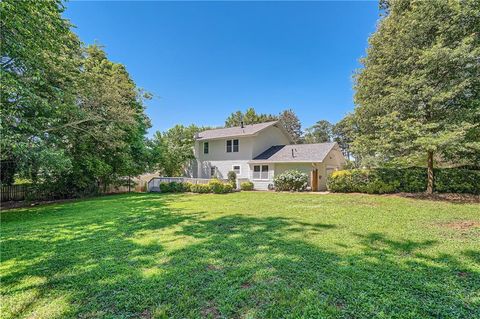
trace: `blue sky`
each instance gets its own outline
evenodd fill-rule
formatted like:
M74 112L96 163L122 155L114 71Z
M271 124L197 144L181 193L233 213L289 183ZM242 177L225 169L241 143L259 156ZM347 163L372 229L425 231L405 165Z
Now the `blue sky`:
M150 134L157 130L164 130L176 124L223 125L225 119L231 112L252 106L259 112L276 114L289 107L296 112L305 128L322 119L336 122L353 109L352 72L361 65L357 62L365 53L368 37L374 30L379 17L378 2L165 2L131 1L102 2L92 1L73 1L66 4L67 9L64 14L76 27L75 31L85 44L98 43L104 45L110 59L125 65L138 86L154 94L154 99L147 102L147 112L153 122Z

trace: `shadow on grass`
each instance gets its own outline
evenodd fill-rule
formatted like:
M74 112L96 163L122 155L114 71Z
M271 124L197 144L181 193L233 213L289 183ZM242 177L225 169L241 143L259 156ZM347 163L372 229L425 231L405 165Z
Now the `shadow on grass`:
M307 240L310 232L320 235L337 230L337 225L299 222L294 219L232 215L215 217L210 213L199 211L177 211L170 203L189 199L181 196L144 196L134 195L108 198L45 209L4 216L7 230L2 233L2 288L5 318L27 316L46 303L49 312L45 317L69 317L92 318L102 317L169 318L246 318L250 317L275 318L323 318L327 317L350 318L394 317L409 318L473 318L479 314L478 288L480 284L480 273L464 268L456 258L446 255L434 259L423 254L422 250L436 244L432 241L394 241L379 233L357 235L361 248L358 253L346 254L325 250ZM55 314L52 300L62 299L67 304ZM479 252L469 251L464 253L474 260ZM17 227L8 227L8 223L16 222Z

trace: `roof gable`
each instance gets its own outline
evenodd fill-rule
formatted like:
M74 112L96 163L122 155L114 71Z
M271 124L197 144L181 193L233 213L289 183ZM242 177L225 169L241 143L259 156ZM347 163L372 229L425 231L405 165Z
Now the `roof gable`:
M255 135L264 130L272 126L277 126L291 141L291 136L290 136L279 122L280 121L272 121L268 122L246 125L242 128L243 127L232 127L215 129L203 131L196 136L196 140L220 139L221 138L235 137L250 136Z

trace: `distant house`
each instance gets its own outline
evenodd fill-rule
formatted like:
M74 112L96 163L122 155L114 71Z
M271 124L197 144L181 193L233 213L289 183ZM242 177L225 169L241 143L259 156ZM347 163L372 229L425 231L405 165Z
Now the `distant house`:
M227 178L228 171L235 171L239 181L253 181L255 189L265 190L273 187L273 177L285 171L295 169L307 173L309 177L309 185L313 191L326 189L326 178L332 171L341 169L345 162L345 158L336 143L302 144L292 144L292 138L278 121L227 128L208 130L201 132L195 136L195 161L191 171L192 177L203 178Z

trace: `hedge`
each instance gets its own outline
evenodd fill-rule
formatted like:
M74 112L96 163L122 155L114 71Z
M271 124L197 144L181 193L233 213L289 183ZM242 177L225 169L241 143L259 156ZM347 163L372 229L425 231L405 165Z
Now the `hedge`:
M187 182L160 182L160 191L163 193L178 193L183 192L206 193L212 193L221 194L233 192L234 189L231 184L222 182L218 180L214 179L207 184L194 184Z
M161 182L159 186L162 193L166 193L171 192L176 193L183 192L187 192L191 191L191 187L193 184L186 182Z
M413 193L426 191L427 177L427 171L425 168L414 167L401 169L385 168L366 170L357 169L338 171L334 172L327 180L327 186L330 191L335 192L356 192L380 194L385 193L406 192ZM463 193L480 194L480 170L475 170L460 168L444 168L434 170L434 188L435 192L444 193Z
M229 193L233 191L233 189L232 185L228 183L224 183L219 180L214 179L210 181L209 182L208 184L211 189L212 192L216 194L220 194Z
M304 173L297 170L288 170L275 177L274 180L275 190L280 191L302 191L306 190L308 182L308 176Z

